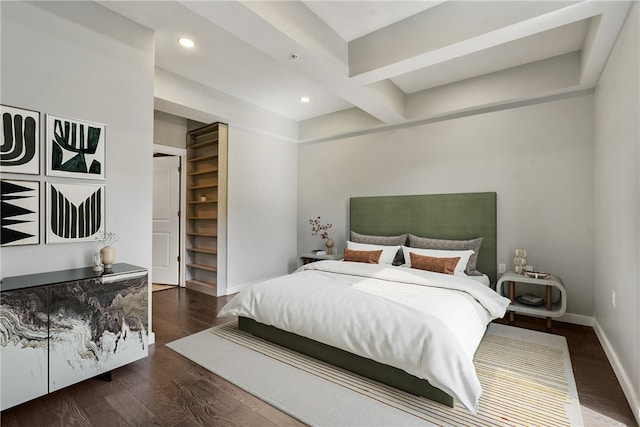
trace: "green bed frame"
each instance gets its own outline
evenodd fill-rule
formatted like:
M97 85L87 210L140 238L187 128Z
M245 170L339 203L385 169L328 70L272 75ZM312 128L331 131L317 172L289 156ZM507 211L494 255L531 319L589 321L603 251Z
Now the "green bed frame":
M493 284L496 279L496 193L467 193L462 194L368 197L355 197L350 199L350 226L352 230L362 234L383 235L395 235L409 233L424 237L464 240L484 237L478 258L477 269L488 275ZM427 381L411 375L404 371L286 331L260 323L248 318L240 317L238 323L240 329L267 340L363 376L410 393L453 407L455 399L443 391L433 386Z
M431 400L439 402L450 407L454 407L454 399L443 391L431 385L428 381L415 377L400 369L386 365L310 339L267 325L260 323L248 318L240 317L238 321L238 328L254 335L274 343L365 377L419 396L423 396Z
M354 197L350 199L350 230L363 234L380 235L397 235L408 233L423 237L442 239L466 240L484 237L478 256L477 269L488 276L493 285L497 280L497 195L494 191L482 193L467 193L423 195L364 197Z

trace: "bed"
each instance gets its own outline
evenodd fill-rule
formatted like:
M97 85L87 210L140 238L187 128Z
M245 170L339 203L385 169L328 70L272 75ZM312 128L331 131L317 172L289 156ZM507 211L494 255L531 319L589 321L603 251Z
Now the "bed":
M442 274L413 267L349 261L322 261L305 265L292 274L258 283L242 291L225 306L219 316L239 316L239 328L260 337L397 388L452 406L457 399L471 411L475 412L481 391L473 365L474 354L490 321L503 316L509 301L465 274ZM496 193L470 193L464 194L376 197L359 197L350 199L350 228L353 233L366 236L387 236L407 234L445 240L462 240L482 237L482 247L475 262L488 281L495 283ZM460 257L448 258L451 266L460 267ZM401 248L416 262L423 260ZM353 250L359 256L370 252Z

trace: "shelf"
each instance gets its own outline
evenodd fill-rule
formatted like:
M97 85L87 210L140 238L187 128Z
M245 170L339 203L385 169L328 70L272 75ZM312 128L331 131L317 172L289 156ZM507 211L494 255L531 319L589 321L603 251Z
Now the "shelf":
M205 237L216 238L218 234L214 233L203 233L191 232L187 232L187 235L197 237Z
M191 204L200 204L213 203L217 203L217 201L211 200L204 201L196 200L194 201L189 201L186 203Z
M189 132L189 135L195 139L201 137L206 134L213 135L217 138L218 134L218 130L217 129L213 131L210 129L211 125L206 125L202 127Z
M199 280L192 279L194 280L186 280L185 282L186 288L192 289L199 292L205 293L210 295L217 296L217 286L215 283Z
M185 247L187 253L184 266L186 266L185 281L187 287L197 291L216 295L217 287L218 271L215 258L218 254L218 216L223 214L217 211L223 200L219 198L221 191L226 188L222 173L226 174L227 138L227 126L220 123L213 123L188 132L186 140L187 156L187 181L184 188L188 191L187 196L188 211L184 215L187 225ZM222 160L226 163L219 164Z
M198 157L187 159L188 162L198 162L206 160L213 159L218 157L218 153L214 154Z
M190 172L186 175L190 176L194 176L208 174L217 173L218 171L217 167L214 169L203 171L198 171Z
M564 311L560 302L554 303L551 310L547 310L545 305L536 306L528 305L515 301L509 305L507 310L522 314L535 316L550 317L558 317L563 315Z
M189 149L196 149L208 146L210 146L212 143L217 141L217 133L215 138L211 138L203 141L199 141L191 144L186 147Z
M566 312L567 298L566 291L560 278L555 276L551 275L544 279L530 278L511 271L507 271L501 276L496 285L496 292L500 295L505 295L504 288L506 288L508 293L508 298L512 301L508 308L509 316L510 321L514 322L514 314L519 313L528 315L546 317L548 330L552 328L551 319L562 316ZM541 286L546 292L545 300L550 300L552 296L552 292L554 288L560 293L560 299L547 310L546 305L536 306L526 305L516 301L516 283Z
M185 265L188 267L203 270L215 272L217 271L217 267L216 266L212 266L201 264L190 263Z
M187 251L192 252L208 254L216 255L217 253L217 249L208 249L192 247L190 248L186 248Z
M187 187L187 190L206 189L207 188L217 188L218 186L218 184L212 184L214 185L208 184L210 185L203 185L191 186Z

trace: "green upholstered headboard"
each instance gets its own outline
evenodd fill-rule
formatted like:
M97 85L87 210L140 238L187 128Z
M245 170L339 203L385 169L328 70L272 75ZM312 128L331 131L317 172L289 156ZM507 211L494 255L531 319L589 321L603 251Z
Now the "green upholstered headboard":
M493 192L479 193L362 197L351 197L350 202L350 230L363 234L380 235L395 235L410 233L418 236L442 239L465 240L484 237L478 258L477 269L488 276L493 285L497 281L497 239L496 235L497 223L497 194Z

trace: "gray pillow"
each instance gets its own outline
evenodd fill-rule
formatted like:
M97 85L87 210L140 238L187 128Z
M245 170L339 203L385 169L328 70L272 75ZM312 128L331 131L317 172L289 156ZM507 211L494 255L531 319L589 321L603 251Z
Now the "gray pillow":
M367 235L351 231L351 236L350 240L357 243L374 244L378 245L391 246L399 246L406 245L407 234L400 235L396 236L389 236Z
M470 258L465 271L466 275L475 276L482 275L482 273L476 270L477 258L483 239L482 237L470 240L450 240L421 237L409 234L409 246L414 248L425 249L450 250L473 250L474 254Z
M389 246L399 246L406 245L407 238L408 234L404 234L395 236L389 236L367 235L351 231L351 241L357 243L371 244ZM403 254L402 250L398 250L393 262L394 265L399 265L403 263Z

